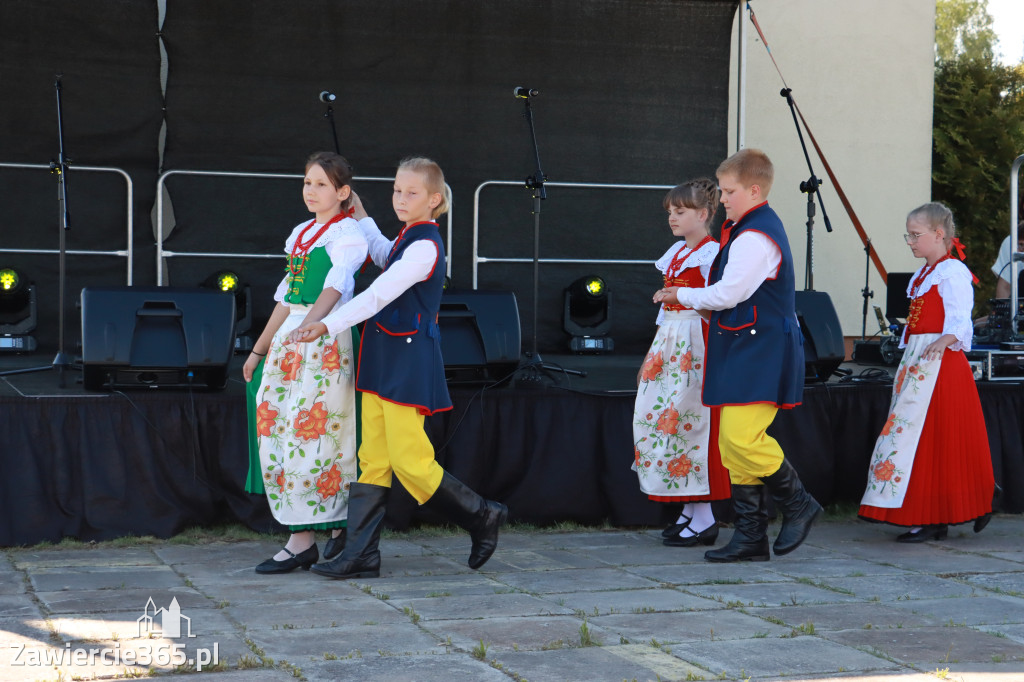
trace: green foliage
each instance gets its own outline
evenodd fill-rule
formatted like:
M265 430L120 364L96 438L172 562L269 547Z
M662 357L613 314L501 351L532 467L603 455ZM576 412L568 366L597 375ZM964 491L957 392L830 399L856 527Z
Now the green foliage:
M964 58L976 61L993 62L997 37L992 27L992 19L987 10L988 0L936 0L936 58L938 63Z
M993 295L995 279L991 269L1000 244L1009 231L1009 172L1013 160L1024 151L1024 64L1013 67L1002 66L989 59L976 59L963 56L937 63L934 88L932 182L932 198L948 205L953 212L961 238L967 248L967 264L981 281L976 291L976 312L985 313L987 300Z

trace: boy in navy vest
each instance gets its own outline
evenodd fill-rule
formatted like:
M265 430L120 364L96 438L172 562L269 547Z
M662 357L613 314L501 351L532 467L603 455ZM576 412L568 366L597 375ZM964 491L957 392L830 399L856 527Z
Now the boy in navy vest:
M792 256L782 222L766 201L773 179L773 166L763 151L745 148L725 160L716 171L727 221L723 227L720 253L712 265L706 288L672 289L680 304L711 313L702 401L709 406L722 406L719 442L723 464L730 470L736 530L727 546L706 552L705 559L712 562L769 561L766 488L784 519L773 548L777 555L787 554L801 545L822 508L805 489L777 442L765 433L779 409L791 409L801 403L804 378L803 338L795 312L795 282ZM654 296L657 303L670 293L664 289Z
M394 474L419 504L426 505L470 532L472 545L468 566L478 570L495 551L500 527L509 514L504 504L484 499L446 471L435 461L434 450L424 430L424 416L452 409L444 374L437 321L446 269L444 248L435 219L449 210L449 199L441 169L431 160L417 157L402 160L394 182L393 208L405 225L394 242L385 238L352 192L354 209L374 262L384 270L366 290L319 322L310 323L291 333L291 341L309 341L329 332L334 334L367 319L361 340L356 386L362 395L362 442L359 450L360 476L350 487L347 541L342 553L332 561L311 566L312 572L335 579L379 577L380 566L379 537Z

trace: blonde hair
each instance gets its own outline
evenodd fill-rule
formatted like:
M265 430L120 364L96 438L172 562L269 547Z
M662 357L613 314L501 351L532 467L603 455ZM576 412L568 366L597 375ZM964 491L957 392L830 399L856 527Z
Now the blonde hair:
M715 173L719 178L727 174L735 176L744 187L755 185L760 186L762 198L767 198L773 183L774 175L773 164L767 155L761 150L750 148L746 148L738 151L722 162Z
M708 213L705 222L705 228L709 227L717 210L720 194L717 182L705 177L688 181L673 188L666 194L663 200L663 207L667 210L672 206L689 208L697 210L706 209Z
M948 207L939 202L930 202L913 209L907 216L907 222L914 220L923 223L933 232L940 228L944 231L944 242L948 250L951 245L952 240L956 235L956 229L952 213Z
M431 216L436 219L450 210L451 206L451 194L445 182L444 175L438 164L432 160L424 157L407 157L401 161L398 167L398 171L413 171L421 174L428 193L438 193L441 197L441 201L438 206L433 209Z

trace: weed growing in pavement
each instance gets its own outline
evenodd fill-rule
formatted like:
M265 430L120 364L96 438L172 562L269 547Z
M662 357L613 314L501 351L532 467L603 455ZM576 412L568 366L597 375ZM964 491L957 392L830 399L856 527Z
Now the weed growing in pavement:
M488 648L481 638L478 645L473 648L470 652L472 656L478 660L483 661L486 659Z

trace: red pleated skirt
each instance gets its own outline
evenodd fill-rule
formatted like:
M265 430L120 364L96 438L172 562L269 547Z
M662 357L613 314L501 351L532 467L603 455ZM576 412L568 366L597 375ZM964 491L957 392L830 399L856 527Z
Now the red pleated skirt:
M858 513L862 518L903 526L966 523L992 511L994 478L988 439L978 393L971 369L963 352L947 350L944 355L917 449L903 505L893 509L862 505Z
M708 443L708 470L709 493L705 495L673 496L663 496L649 495L649 499L662 503L691 502L706 502L729 499L731 498L731 484L728 470L721 463L720 450L718 444L721 407L711 407L711 425Z

